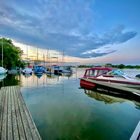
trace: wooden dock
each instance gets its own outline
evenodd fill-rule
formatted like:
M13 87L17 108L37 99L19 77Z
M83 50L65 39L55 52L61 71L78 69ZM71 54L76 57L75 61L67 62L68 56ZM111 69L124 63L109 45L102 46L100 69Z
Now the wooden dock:
M130 139L131 140L140 140L140 120L136 127Z
M28 109L27 108L23 98L20 91L20 87L18 86L11 86L9 87L2 87L0 91L0 140L41 140L41 138L33 120Z

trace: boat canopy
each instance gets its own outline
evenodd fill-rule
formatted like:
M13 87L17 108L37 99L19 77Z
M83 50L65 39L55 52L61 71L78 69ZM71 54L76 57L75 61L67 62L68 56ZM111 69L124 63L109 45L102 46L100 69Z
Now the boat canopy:
M85 76L91 77L95 77L105 74L110 71L112 70L112 68L102 67L93 67L95 68L86 69L84 76L87 77Z

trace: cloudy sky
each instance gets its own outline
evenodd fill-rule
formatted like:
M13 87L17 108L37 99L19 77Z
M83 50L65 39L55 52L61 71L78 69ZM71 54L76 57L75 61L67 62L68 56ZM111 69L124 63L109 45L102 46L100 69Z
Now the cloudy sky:
M0 36L8 37L14 40L23 44L28 44L32 46L37 46L40 48L44 48L62 51L64 51L65 55L74 57L82 58L78 59L86 63L90 63L94 62L99 63L117 63L136 64L140 64L140 37L139 33L140 29L140 20L139 16L140 10L139 6L140 4L140 0L0 0Z

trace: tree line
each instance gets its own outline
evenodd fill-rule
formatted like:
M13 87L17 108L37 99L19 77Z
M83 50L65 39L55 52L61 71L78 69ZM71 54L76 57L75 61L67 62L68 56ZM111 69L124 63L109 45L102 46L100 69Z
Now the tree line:
M89 68L102 66L109 67L117 68L122 69L140 69L140 65L128 65L120 64L116 64L106 63L108 64L100 65L80 65L77 67L82 68Z

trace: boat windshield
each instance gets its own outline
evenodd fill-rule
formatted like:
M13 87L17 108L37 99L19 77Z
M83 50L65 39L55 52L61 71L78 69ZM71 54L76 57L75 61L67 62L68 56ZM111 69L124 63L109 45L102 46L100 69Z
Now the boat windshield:
M109 75L116 76L120 76L127 75L122 71L117 69L115 70L110 71L106 74Z
M117 69L110 71L106 74L109 75L117 77L121 77L126 79L130 79L128 80L133 79L127 75L127 74L122 71L118 69Z

